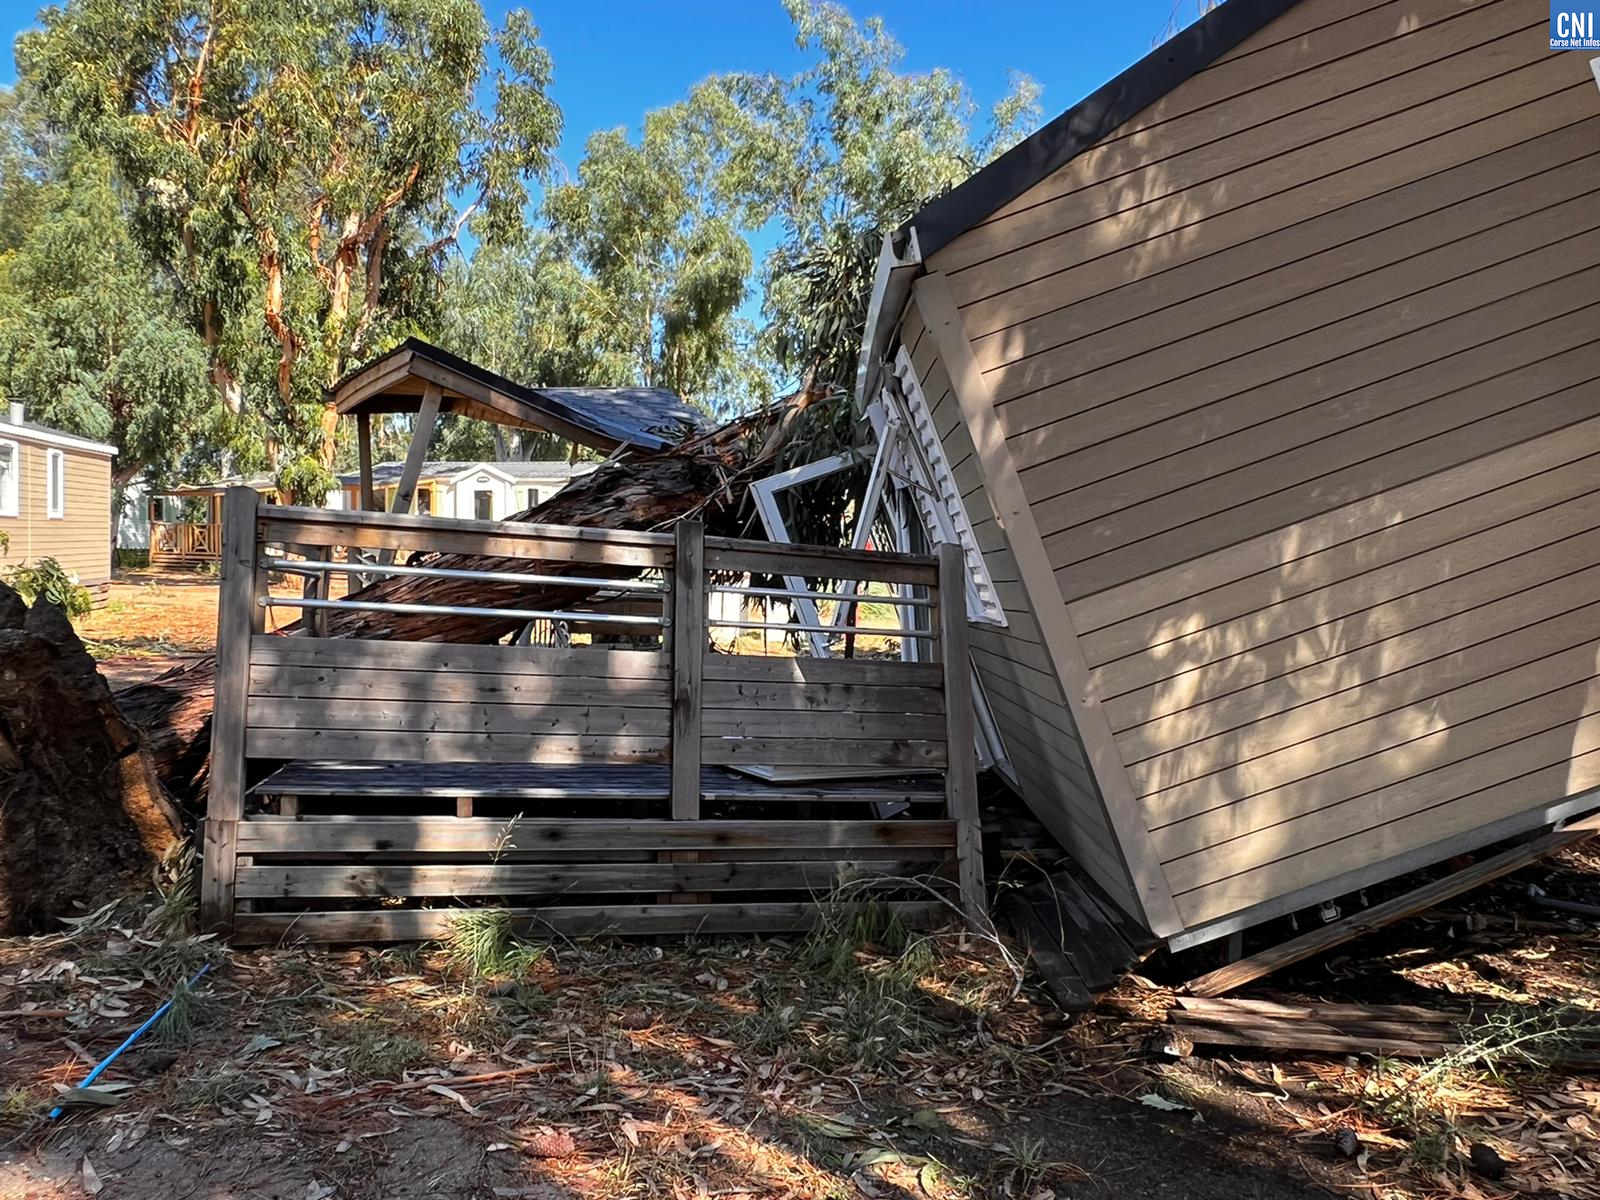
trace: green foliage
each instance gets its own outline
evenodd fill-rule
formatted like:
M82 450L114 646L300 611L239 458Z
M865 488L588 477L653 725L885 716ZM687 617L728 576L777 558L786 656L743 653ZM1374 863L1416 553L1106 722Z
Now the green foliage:
M519 977L544 957L544 948L521 942L513 933L510 914L500 909L474 909L463 911L451 920L444 944L446 956L452 964L476 977L484 978Z
M29 565L13 567L4 574L5 582L20 594L30 604L38 602L41 598L60 607L72 618L79 618L87 615L93 608L93 596L89 589L80 583L75 575L66 571L54 557L46 556Z
M0 92L0 398L23 398L42 420L120 445L115 481L272 470L295 499L319 502L336 462L352 456L324 407L324 389L352 365L416 333L529 384L667 386L717 414L759 406L793 383L841 397L851 389L881 236L1025 132L1037 116L1037 89L1024 78L986 115L950 71L906 72L901 49L878 20L858 22L836 4L786 0L807 65L795 74L714 76L628 129L595 132L571 176L552 184L562 116L549 95L553 66L530 17L515 9L493 30L477 0L305 0L293 5L216 5L198 0L63 0L17 41L18 88ZM434 440L440 457L558 457L556 440L447 418ZM792 457L830 453L857 436L848 402L813 409ZM855 479L834 479L803 533L820 536L839 527ZM405 419L379 421L377 446L390 450L409 430ZM777 231L782 241L758 263L750 239ZM469 227L477 247L469 260L452 253ZM535 180L547 186L535 210L529 187ZM761 327L745 314L759 295Z
M17 40L20 88L58 127L108 159L128 190L132 227L158 278L170 281L188 331L201 340L213 389L230 418L222 438L241 460L253 442L285 468L310 455L325 468L333 466L334 430L324 419L323 388L343 372L345 360L381 349L430 319L441 264L471 213L488 241L520 232L528 182L546 171L560 130L559 112L547 95L551 64L526 13L515 11L492 33L477 0L308 0L292 5L216 5L193 0L72 0L40 13L40 27ZM491 44L500 64L488 70Z

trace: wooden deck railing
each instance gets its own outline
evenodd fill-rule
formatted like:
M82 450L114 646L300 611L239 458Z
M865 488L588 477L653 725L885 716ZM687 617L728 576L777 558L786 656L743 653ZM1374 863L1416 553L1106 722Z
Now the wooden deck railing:
M806 924L826 883L871 871L920 873L897 903L925 911L945 889L971 914L983 906L961 554L952 546L932 558L703 537L699 523L682 521L670 535L267 506L238 488L226 496L210 802L204 829L202 904L208 922L252 941L296 933L334 940L438 935L451 910L394 906L428 897L499 897L530 922L564 931L783 928ZM566 645L466 644L322 635L349 628L349 614L481 622L491 635L530 624L563 629ZM857 658L798 658L784 641L811 644L785 615L709 613L712 594L760 603L783 599L787 589L758 583L800 576L835 606L836 622L820 635ZM393 603L359 590L340 600L313 586L302 599L269 591L269 577L286 571L319 581L357 570L374 577L434 577L451 582L456 603ZM783 784L794 774L938 773L923 783ZM561 607L507 608L513 597L557 581L584 598ZM288 635L265 633L267 610L276 606L300 607L304 621ZM330 559L333 546L389 551L392 561L354 566ZM712 650L711 627L735 632L734 654ZM767 784L726 772L729 765L774 778ZM866 806L873 819L833 819ZM493 558L463 567L451 554ZM869 601L879 621L856 616Z
M149 549L150 560L153 565L170 564L190 565L217 561L220 555L221 527L205 523L152 521L150 526Z

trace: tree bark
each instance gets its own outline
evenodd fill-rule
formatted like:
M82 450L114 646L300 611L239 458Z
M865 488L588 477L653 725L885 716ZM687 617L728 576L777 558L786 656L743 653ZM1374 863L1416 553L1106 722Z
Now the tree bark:
M736 533L749 481L767 472L816 396L803 392L776 407L741 418L659 454L608 461L546 501L510 520L610 529L654 530L691 515L700 517L712 533ZM142 730L163 779L178 796L195 801L203 794L215 676L215 661L207 658L122 690L116 696L129 720ZM415 577L389 577L350 594L353 599L497 608L562 608L584 600L593 589ZM500 640L525 623L519 619L325 610L326 636L484 644ZM409 559L415 565L555 575L569 574L624 579L637 572L587 563L500 558L423 552Z
M27 609L16 592L0 583L0 936L58 931L60 918L98 907L125 887L142 882L182 833L177 812L165 794L139 734L121 712L63 610L43 599Z

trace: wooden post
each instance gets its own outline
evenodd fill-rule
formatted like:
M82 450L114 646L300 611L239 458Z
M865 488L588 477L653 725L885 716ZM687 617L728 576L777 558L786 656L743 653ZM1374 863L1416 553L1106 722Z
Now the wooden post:
M218 628L209 792L202 837L201 916L206 928L226 933L232 925L238 824L243 816L245 777L245 734L250 646L252 635L264 627L264 610L256 603L258 574L257 517L261 498L252 488L228 488L222 510L221 578L218 602Z
M977 798L975 725L966 622L966 563L963 548L954 542L939 545L938 629L946 710L947 762L945 777L948 816L956 822L957 859L962 906L970 919L981 920L986 910L979 816Z
M681 520L677 523L672 586L672 620L671 631L673 687L671 767L671 802L673 819L698 820L700 803L703 662L706 639L706 596L704 572L704 530L700 521Z
M406 459L390 510L394 513L409 513L411 505L441 405L442 393L438 384L428 383L416 417Z
M359 506L364 511L377 511L377 506L374 494L373 479L373 463L370 414L364 413L357 413L357 422L359 469Z

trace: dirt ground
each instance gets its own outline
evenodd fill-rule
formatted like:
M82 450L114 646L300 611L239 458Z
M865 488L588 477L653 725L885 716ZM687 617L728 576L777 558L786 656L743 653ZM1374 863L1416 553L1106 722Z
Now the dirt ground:
M833 928L807 939L519 944L489 917L467 920L435 947L237 950L161 930L188 907L182 894L156 909L98 913L61 937L0 944L0 1198L329 1197L792 1197L796 1198L1171 1197L1280 1200L1309 1194L1481 1198L1600 1195L1600 1075L1546 1070L1538 1053L1438 1064L1236 1052L1166 1060L1148 1047L1178 979L1209 964L1155 959L1083 1018L1059 1014L993 943L951 930L929 937L889 929ZM1246 996L1428 1004L1499 1003L1527 1010L1600 1004L1595 923L1528 907L1528 882L1554 895L1600 899L1600 849L1527 870L1463 902L1461 913L1409 922L1253 986ZM50 1123L43 1110L204 961L213 974L102 1080L104 1102ZM1466 1164L1472 1142L1491 1144L1510 1166L1503 1180L1486 1179ZM1359 1136L1359 1157L1334 1152L1338 1130Z
M77 623L78 631L113 687L145 681L176 665L213 652L216 640L218 580L214 573L174 570L119 571L111 583L108 601ZM290 622L297 616L292 610L276 609L268 611L269 628Z

